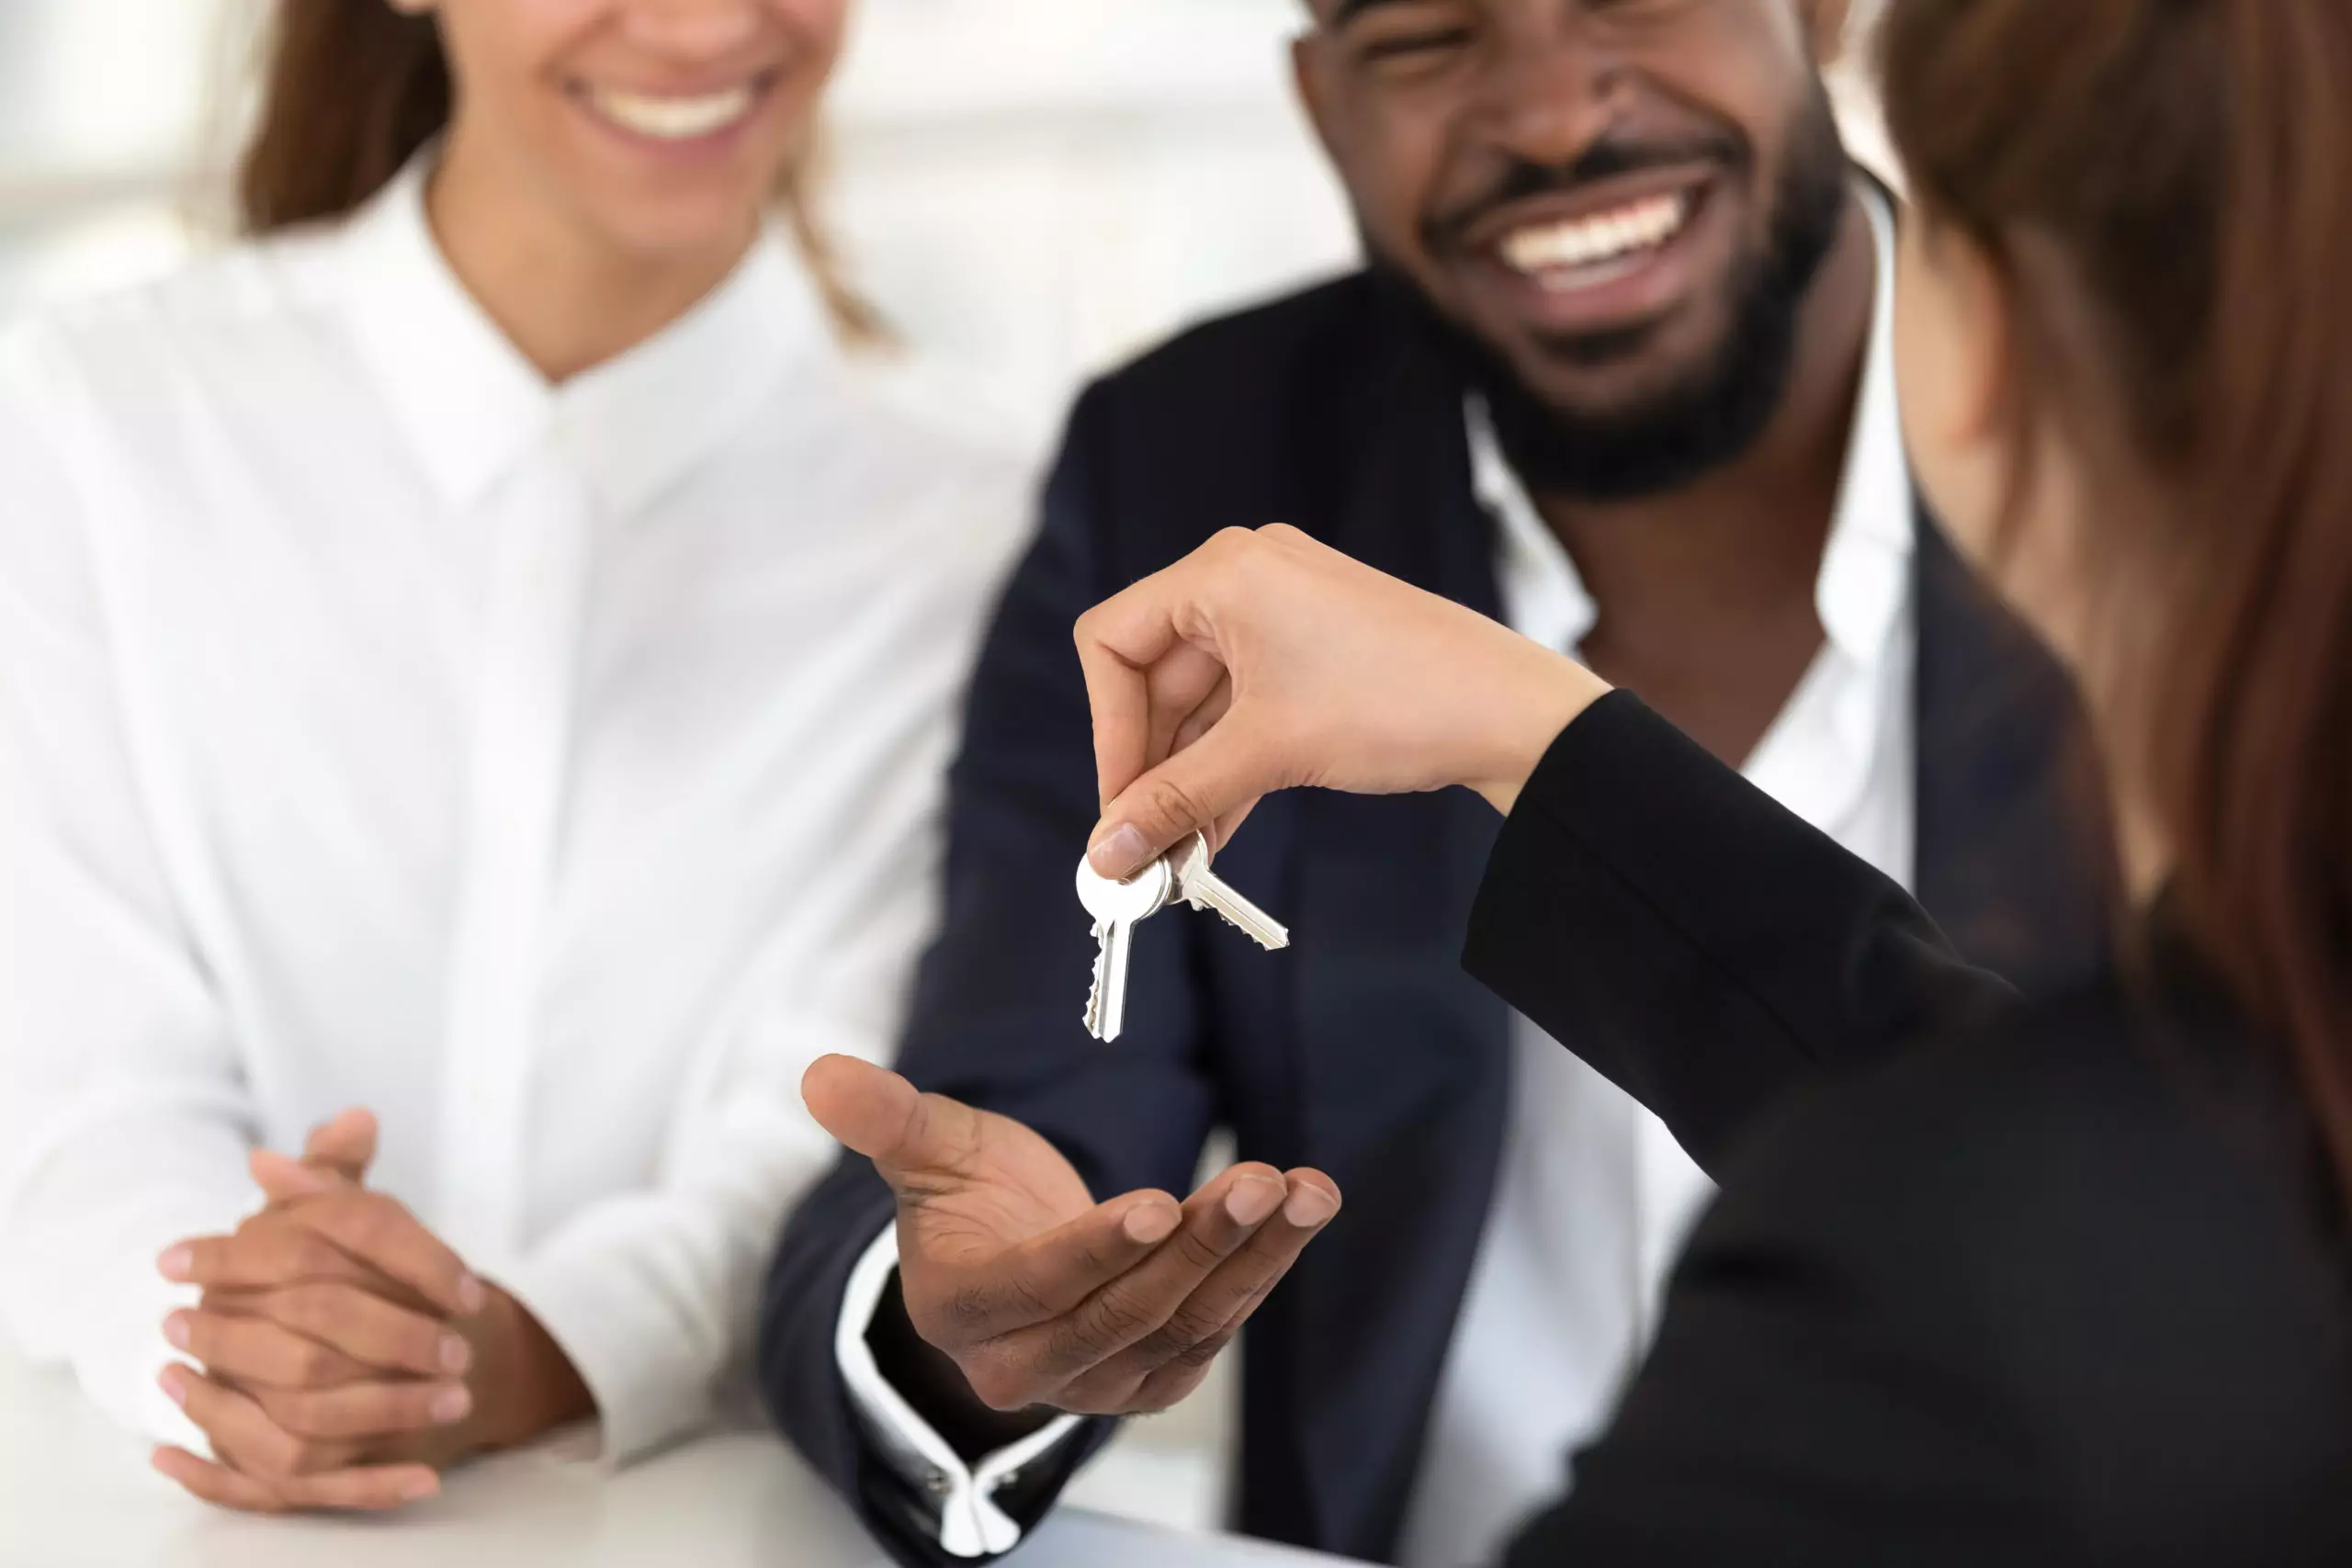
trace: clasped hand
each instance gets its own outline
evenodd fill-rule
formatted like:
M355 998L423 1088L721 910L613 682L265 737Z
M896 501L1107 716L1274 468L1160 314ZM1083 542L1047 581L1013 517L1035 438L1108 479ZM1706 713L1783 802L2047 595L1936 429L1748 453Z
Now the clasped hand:
M168 1249L158 1265L167 1278L204 1288L199 1305L169 1315L165 1337L201 1364L202 1371L175 1363L162 1373L162 1386L211 1441L213 1461L175 1447L158 1448L154 1466L204 1500L248 1511L389 1509L435 1495L439 1468L481 1442L472 1373L492 1292L400 1202L361 1185L375 1155L376 1123L364 1112L347 1112L312 1134L301 1163L256 1150L250 1168L269 1202L230 1235L195 1238Z

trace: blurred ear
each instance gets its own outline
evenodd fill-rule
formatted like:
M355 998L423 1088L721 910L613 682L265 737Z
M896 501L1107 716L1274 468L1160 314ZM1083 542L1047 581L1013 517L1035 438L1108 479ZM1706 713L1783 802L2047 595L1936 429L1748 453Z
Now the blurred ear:
M1318 26L1294 39L1291 48L1294 77L1301 104L1328 158L1337 162L1329 125L1329 86L1323 75L1329 66L1329 53L1332 42Z

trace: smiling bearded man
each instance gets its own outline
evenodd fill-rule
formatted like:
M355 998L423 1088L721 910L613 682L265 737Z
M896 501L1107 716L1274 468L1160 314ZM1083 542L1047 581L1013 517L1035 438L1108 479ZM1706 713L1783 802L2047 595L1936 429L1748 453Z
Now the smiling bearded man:
M811 1077L810 1108L854 1148L787 1227L761 1323L762 1382L779 1421L902 1562L933 1564L1012 1548L1122 1416L1181 1400L1248 1320L1237 1523L1252 1533L1359 1558L1439 1568L1485 1562L1561 1486L1646 1348L1663 1273L1709 1186L1657 1120L1461 973L1458 944L1498 823L1464 795L1365 800L1310 792L1265 801L1218 860L1218 871L1293 927L1296 947L1270 957L1216 922L1170 913L1135 935L1125 1035L1106 1048L1080 1023L1094 945L1069 884L1099 811L1089 706L1069 633L1080 614L1229 526L1286 522L1386 572L1496 615L1630 689L1795 811L1916 891L1964 953L2030 989L2061 986L2098 967L2108 883L2074 696L2052 662L1980 592L1917 505L1891 380L1893 199L1847 164L1817 72L1822 15L1801 0L1318 0L1295 51L1301 93L1353 206L1370 265L1360 274L1199 329L1091 387L1077 404L1035 546L1006 592L975 683L953 786L944 924L915 999L899 1064L916 1087L843 1063ZM1245 1161L1175 1205L1220 1125Z

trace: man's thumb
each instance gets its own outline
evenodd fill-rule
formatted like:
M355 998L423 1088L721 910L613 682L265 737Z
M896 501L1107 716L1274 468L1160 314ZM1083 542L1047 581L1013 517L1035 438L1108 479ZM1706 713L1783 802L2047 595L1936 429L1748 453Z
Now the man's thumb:
M854 1057L834 1055L820 1058L805 1073L802 1083L803 1100L824 1131L852 1151L879 1161L899 1154L918 1112L920 1095L903 1077Z

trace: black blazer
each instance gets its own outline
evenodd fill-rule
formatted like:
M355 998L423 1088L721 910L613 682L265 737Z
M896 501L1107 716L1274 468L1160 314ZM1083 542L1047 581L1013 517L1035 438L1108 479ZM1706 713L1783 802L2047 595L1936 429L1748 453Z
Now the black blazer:
M2146 986L2099 982L2066 998L2030 1004L1962 960L1904 893L1765 797L1623 694L1572 724L1532 780L1499 842L1472 926L1467 967L1662 1115L1724 1187L1676 1271L1658 1341L1611 1431L1576 1461L1573 1497L1531 1528L1509 1556L1511 1568L1691 1564L2339 1564L2352 1561L2352 1257L2335 1183L2276 1044L2247 1025L2177 943L2156 937Z
M1499 824L1466 794L1379 800L1306 793L1268 802L1220 859L1220 871L1299 932L1294 951L1268 956L1217 922L1168 917L1138 933L1125 1037L1105 1049L1080 1027L1093 943L1069 882L1097 812L1088 705L1069 630L1082 611L1230 525L1288 521L1383 570L1493 613L1495 535L1472 490L1459 382L1379 286L1359 276L1195 331L1090 389L1075 407L1035 543L1012 580L978 665L951 788L944 929L922 968L899 1064L919 1085L1022 1119L1064 1149L1097 1192L1187 1188L1212 1127L1232 1126L1244 1157L1328 1170L1348 1206L1252 1321L1244 1382L1238 1524L1254 1534L1371 1560L1392 1552L1419 1463L1425 1426L1496 1180L1511 1070L1508 1009L1460 972L1458 944ZM2106 869L2070 824L2092 798L2069 688L2044 653L1990 604L1924 520L1917 552L1917 880L1924 900L1969 954L2037 988L2063 984L2095 968L2106 944ZM934 1562L927 1505L867 1454L833 1370L834 1324L854 1258L891 1219L891 1200L865 1161L848 1159L815 1190L787 1224L758 1328L761 1383L781 1426L907 1562ZM1040 1513L1068 1475L1069 1464L1038 1466L1016 1503Z

